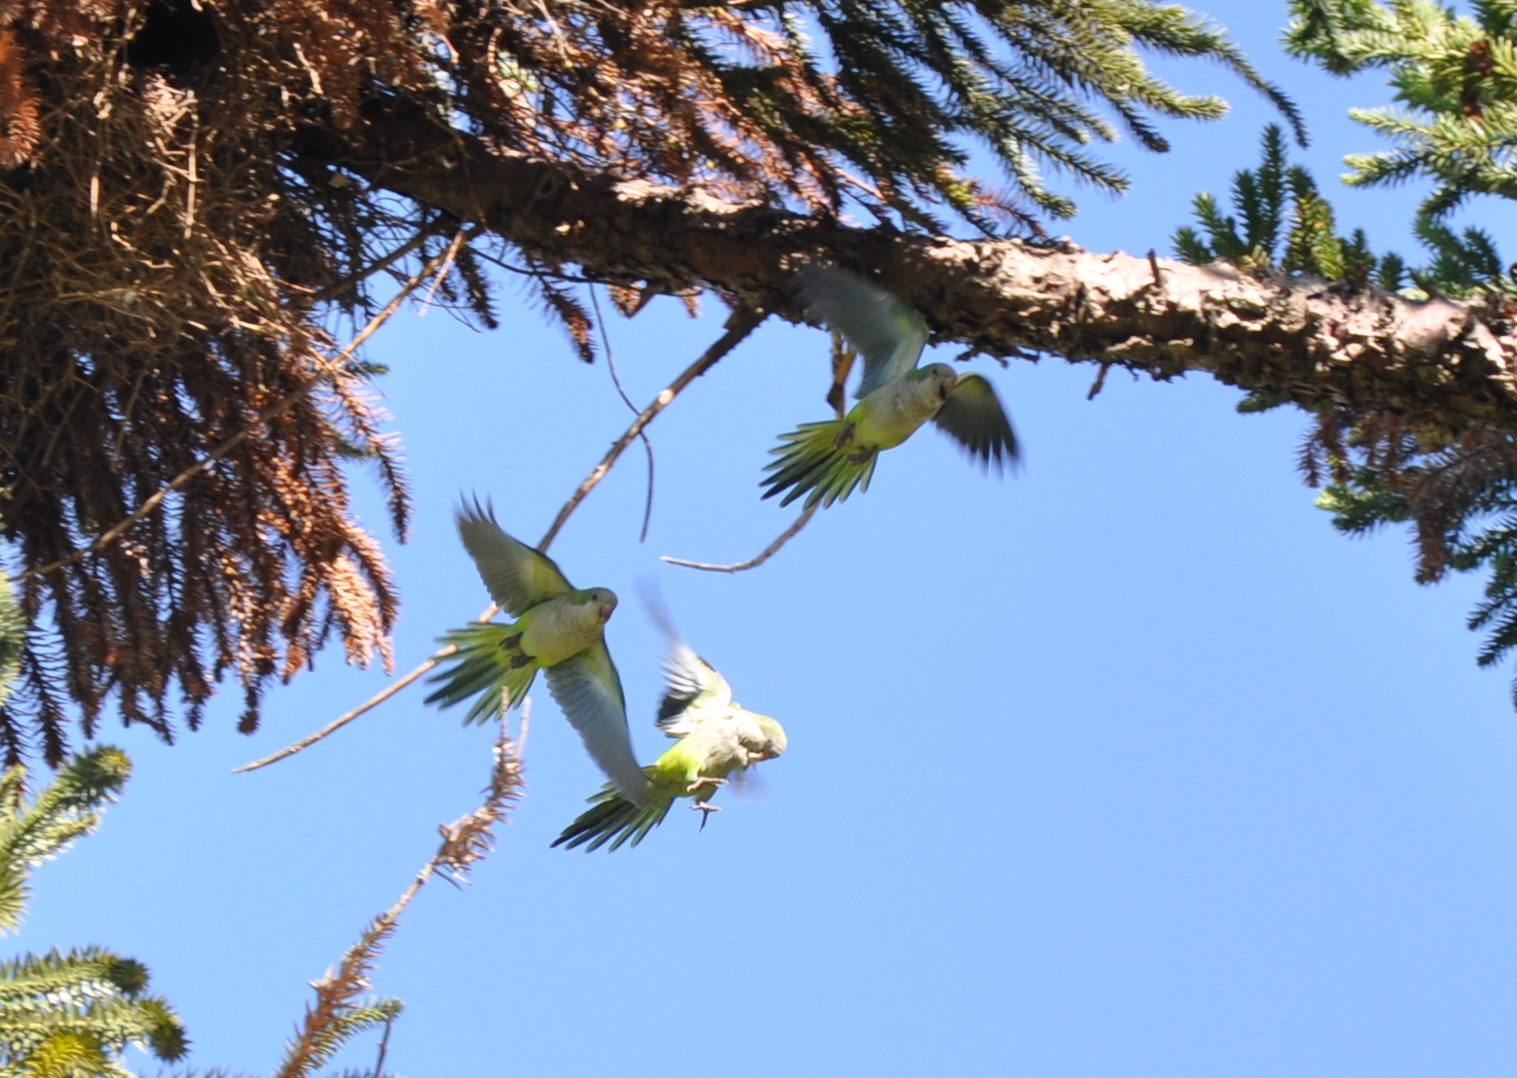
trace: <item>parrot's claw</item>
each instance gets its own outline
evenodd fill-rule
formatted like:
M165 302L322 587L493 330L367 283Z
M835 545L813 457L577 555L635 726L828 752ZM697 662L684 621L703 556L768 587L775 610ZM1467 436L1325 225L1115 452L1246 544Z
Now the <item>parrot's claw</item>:
M709 786L715 789L727 784L727 780L723 778L703 776L700 776L687 786L686 793L694 793L698 790L704 787Z
M705 802L699 802L691 806L692 810L703 812L699 830L703 831L708 819L712 813L721 811L721 807L711 805Z

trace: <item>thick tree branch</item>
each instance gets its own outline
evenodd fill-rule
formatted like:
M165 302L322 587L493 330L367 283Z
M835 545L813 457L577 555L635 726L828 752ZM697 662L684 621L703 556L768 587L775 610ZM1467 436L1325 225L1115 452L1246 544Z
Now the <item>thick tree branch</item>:
M1517 431L1517 331L1511 304L1436 299L1417 304L1372 289L1356 292L1316 280L1250 273L1220 265L1206 267L1013 240L960 241L881 228L863 229L762 205L732 206L704 195L576 172L569 167L499 151L422 113L376 104L361 127L344 135L311 131L303 145L305 152L402 195L486 226L548 264L580 266L597 279L642 281L662 291L709 285L746 304L801 320L791 301L790 269L797 259L826 258L876 272L881 282L926 314L938 340L963 342L970 350L1002 356L1039 352L1126 367L1164 380L1189 371L1207 372L1225 383L1279 395L1309 407L1335 402L1362 411L1389 410L1457 429L1474 419Z

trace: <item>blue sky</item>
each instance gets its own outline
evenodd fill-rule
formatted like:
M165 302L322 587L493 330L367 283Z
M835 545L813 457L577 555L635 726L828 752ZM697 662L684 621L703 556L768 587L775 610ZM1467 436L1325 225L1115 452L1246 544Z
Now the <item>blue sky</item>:
M1292 470L1304 419L1293 411L1237 416L1237 392L1196 377L1161 386L1115 374L1089 403L1090 366L977 363L998 385L1026 447L1026 468L1005 482L981 475L931 430L882 459L871 491L825 513L763 570L728 578L659 566L660 553L722 562L755 554L792 516L757 497L758 471L778 433L825 414L826 336L777 324L763 327L656 421L657 493L649 541L637 543L645 478L636 449L578 511L552 551L575 583L613 587L625 598L609 629L641 755L656 754L657 639L633 598L639 575L656 574L686 637L728 676L742 702L785 723L791 747L748 801L729 797L704 833L681 807L639 849L590 855L547 848L601 780L540 688L527 756L528 797L467 890L435 883L416 901L374 978L375 991L406 1000L389 1061L399 1074L652 1075L694 1067L729 1075L1313 1076L1507 1075L1516 1065L1517 726L1506 672L1477 671L1465 620L1479 582L1414 586L1405 535L1342 539ZM303 755L249 776L229 771L319 726L384 685L382 671L351 671L335 652L270 698L257 736L237 736L232 693L197 734L168 749L140 731L106 731L137 760L135 779L98 834L38 873L35 908L12 949L97 942L143 960L188 1023L195 1066L267 1073L320 976L374 913L390 904L435 847L437 825L473 808L488 769L489 733L423 706L414 689ZM404 439L418 508L415 538L391 549L406 604L395 647L405 670L487 600L451 529L450 506L461 490L492 496L504 526L531 542L629 419L601 364L584 367L505 281L502 332L477 334L438 312L398 317L369 351L393 370L377 384ZM1233 169L1252 164L1268 108L1215 67L1160 63L1186 89L1222 92L1236 107L1222 123L1166 125L1176 149L1165 158L1112 149L1136 181L1126 200L1077 191L1083 214L1062 229L1089 249L1165 250L1196 189L1224 192ZM1332 183L1341 155L1377 146L1344 112L1386 99L1376 80L1334 81L1277 54L1281 6L1234 2L1208 8L1302 104L1316 140L1306 155L1348 225L1411 254L1405 227L1418 191L1352 193ZM665 301L610 329L631 397L645 402L719 333L719 304L696 322ZM366 520L385 517L371 482L356 478ZM1485 204L1478 217L1504 239L1513 217ZM371 1041L345 1059L372 1062Z

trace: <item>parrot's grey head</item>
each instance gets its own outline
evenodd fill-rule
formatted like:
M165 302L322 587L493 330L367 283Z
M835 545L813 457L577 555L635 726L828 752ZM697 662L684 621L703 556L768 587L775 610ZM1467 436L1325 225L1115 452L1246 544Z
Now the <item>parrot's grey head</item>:
M772 759L781 756L787 747L787 738L784 730L777 721L767 716L754 714L754 719L764 736L761 743L750 747L756 761Z
M605 624L609 619L616 608L618 600L614 592L605 588L593 588L580 591L577 597L577 602L590 604L596 607L598 614L598 624Z
M957 380L957 375L953 368L946 364L940 363L933 363L922 369L924 373L935 388L937 397L940 402L946 402L953 391Z

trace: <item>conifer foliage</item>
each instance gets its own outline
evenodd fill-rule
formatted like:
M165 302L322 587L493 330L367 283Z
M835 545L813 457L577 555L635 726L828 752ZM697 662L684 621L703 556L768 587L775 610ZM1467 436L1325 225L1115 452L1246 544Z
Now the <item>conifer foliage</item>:
M1220 258L1243 267L1315 275L1354 289L1372 284L1416 299L1478 297L1508 308L1517 297L1517 278L1484 228L1452 228L1447 217L1473 194L1517 197L1510 138L1517 125L1517 6L1496 1L1473 3L1470 17L1427 3L1378 4L1365 0L1296 0L1287 48L1339 75L1377 68L1388 69L1400 108L1353 111L1354 118L1397 144L1392 150L1349 155L1349 184L1371 186L1422 180L1433 184L1413 223L1413 234L1431 259L1413 268L1393 252L1375 257L1359 230L1346 240L1336 230L1332 211L1305 170L1286 166L1279 131L1266 131L1261 168L1238 172L1231 195L1239 220L1223 216L1214 199L1203 192L1194 201L1198 227L1178 229L1174 241L1180 257L1197 264ZM1451 571L1487 571L1485 598L1470 616L1469 627L1487 634L1477 659L1483 667L1498 663L1517 647L1517 437L1484 423L1459 426L1410 422L1397 412L1358 410L1351 401L1324 400L1315 405L1315 422L1301 453L1302 472L1341 532L1358 535L1391 524L1409 523L1415 536L1416 580L1432 584ZM1275 406L1281 398L1255 393L1239 406L1246 411ZM1275 250L1284 219L1288 219L1283 251Z
M1124 130L1149 149L1165 148L1153 117L1217 117L1221 100L1181 93L1144 68L1142 51L1215 60L1295 114L1219 30L1187 10L1146 0L814 0L742 3L594 0L0 0L0 492L24 610L38 627L21 660L25 689L0 717L0 742L11 760L32 740L53 764L66 755L64 700L78 707L88 735L107 706L171 739L180 703L192 728L218 680L235 677L247 700L242 729L253 730L266 681L293 676L334 633L354 663L383 652L398 600L378 546L351 513L343 466L356 459L377 468L400 536L409 508L401 464L364 387L373 370L337 349L344 319L366 319L420 266L442 260L437 301L494 324L482 263L512 261L590 359L590 318L565 285L561 267L482 234L456 244L463 222L434 204L374 188L340 164L343 146L386 145L386 121L408 116L497 156L551 162L620 182L664 184L717 205L771 205L829 221L850 205L898 228L937 229L952 221L1028 234L1074 208L1046 172L1120 191L1127 179L1089 149ZM1004 188L973 177L967 163L976 144L1002 164ZM141 511L119 540L95 542Z
M1398 107L1352 110L1353 118L1396 144L1393 149L1347 156L1350 184L1379 187L1425 178L1435 185L1421 208L1425 215L1440 217L1477 194L1517 197L1517 180L1511 136L1517 122L1517 8L1507 0L1473 0L1469 15L1456 14L1452 8L1424 2L1377 3L1372 0L1294 0L1285 42L1290 53L1316 62L1335 75L1348 75L1371 69L1389 70Z
M160 1060L173 1061L183 1056L188 1046L181 1023L164 1000L147 994L148 972L142 963L90 946L38 955L27 954L0 964L0 1074L45 1078L130 1078L119 1057L127 1044L139 1044ZM14 931L24 913L29 872L99 826L101 808L115 799L130 773L130 762L119 749L102 745L68 760L50 783L29 800L24 793L25 769L15 765L0 775L0 929Z
M1378 260L1370 253L1366 235L1358 229L1347 240L1338 234L1331 205L1320 194L1314 179L1302 166L1287 166L1283 132L1272 124L1263 131L1261 164L1257 170L1242 169L1235 174L1231 193L1235 216L1225 216L1213 194L1198 192L1193 201L1194 214L1205 238L1189 225L1179 228L1172 239L1176 253L1185 261L1199 266L1220 259L1248 270L1276 269L1286 273L1304 273L1363 286L1369 280L1390 291L1399 287L1404 267L1398 255L1390 254Z

